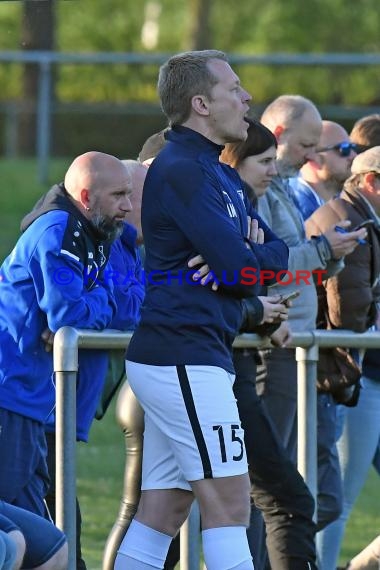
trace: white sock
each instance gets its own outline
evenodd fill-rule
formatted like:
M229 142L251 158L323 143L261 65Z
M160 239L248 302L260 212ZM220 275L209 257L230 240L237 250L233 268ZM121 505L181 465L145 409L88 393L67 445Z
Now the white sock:
M157 568L142 562L120 553L118 553L116 557L114 566L114 570L154 570Z
M172 537L155 530L133 519L125 536L121 544L115 561L114 570L144 570L161 569L163 568Z
M246 532L246 528L242 526L234 526L232 527L223 527L213 528L202 531L203 552L206 566L208 570L254 570L252 559L248 544Z

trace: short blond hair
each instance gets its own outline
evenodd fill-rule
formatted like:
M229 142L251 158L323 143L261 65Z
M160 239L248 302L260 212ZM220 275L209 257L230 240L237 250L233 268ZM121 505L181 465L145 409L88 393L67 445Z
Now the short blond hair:
M191 100L195 95L200 94L209 97L213 86L218 82L210 70L208 64L210 60L216 59L227 61L227 57L223 52L216 50L202 50L185 52L175 55L162 65L160 69L158 81L158 91L162 109L168 119L171 126L183 124L189 118L191 111Z
M357 121L354 125L350 134L350 140L358 145L365 147L370 147L380 145L380 114L372 114L363 117Z

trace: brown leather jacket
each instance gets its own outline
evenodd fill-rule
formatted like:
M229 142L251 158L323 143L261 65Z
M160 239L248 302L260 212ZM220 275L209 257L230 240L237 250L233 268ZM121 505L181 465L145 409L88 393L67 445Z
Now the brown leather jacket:
M328 314L332 327L351 330L355 332L364 332L376 322L376 304L380 299L380 288L378 284L380 273L380 227L376 219L375 224L367 228L368 235L366 245L359 244L353 253L345 257L345 268L338 274L326 280L323 285L324 289L319 292L321 298L326 297L328 309ZM316 210L312 216L305 222L306 230L308 237L324 233L328 228L342 220L347 219L351 221L351 229L365 220L373 217L366 201L361 197L359 192L348 192L344 189L339 197L331 200ZM324 327L320 323L320 329Z

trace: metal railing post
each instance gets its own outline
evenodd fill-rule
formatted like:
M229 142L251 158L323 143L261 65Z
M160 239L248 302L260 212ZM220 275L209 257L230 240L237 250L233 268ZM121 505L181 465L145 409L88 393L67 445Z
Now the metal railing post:
M67 538L69 551L68 570L76 570L76 391L78 364L78 334L76 330L70 327L63 327L56 333L54 341L54 368L56 383L56 524L65 534Z
M317 494L317 391L316 387L317 371L317 365L319 350L316 344L306 348L296 347L297 373L298 401L298 430L297 465L300 472L309 488L316 502Z
M200 556L200 516L199 507L197 501L195 500L192 505L189 516L181 528L180 533L180 550L181 570L199 570Z

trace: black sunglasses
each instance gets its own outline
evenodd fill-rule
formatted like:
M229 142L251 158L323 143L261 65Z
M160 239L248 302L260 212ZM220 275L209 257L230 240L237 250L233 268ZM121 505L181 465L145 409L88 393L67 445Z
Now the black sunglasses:
M342 142L342 143L317 149L317 152L323 152L327 151L332 150L336 151L340 156L345 157L349 156L351 152L352 151L357 152L357 146L355 143L347 142Z

